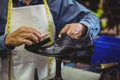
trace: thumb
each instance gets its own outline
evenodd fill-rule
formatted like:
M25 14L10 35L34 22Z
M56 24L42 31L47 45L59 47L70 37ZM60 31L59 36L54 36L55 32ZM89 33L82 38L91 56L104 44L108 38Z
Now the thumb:
M61 37L61 34L65 33L69 30L70 24L69 24L65 25L65 26L60 32L58 37Z

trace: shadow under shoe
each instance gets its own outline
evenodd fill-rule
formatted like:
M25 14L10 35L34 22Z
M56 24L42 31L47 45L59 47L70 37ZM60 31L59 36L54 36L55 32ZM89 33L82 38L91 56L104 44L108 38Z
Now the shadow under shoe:
M52 56L56 57L63 56L68 56L75 53L77 51L82 51L93 50L93 41L91 37L89 36L83 37L79 39L74 39L69 36L66 34L62 34L62 36L56 40L56 42L51 45L47 46L41 47L36 51L35 50L36 54L47 56Z

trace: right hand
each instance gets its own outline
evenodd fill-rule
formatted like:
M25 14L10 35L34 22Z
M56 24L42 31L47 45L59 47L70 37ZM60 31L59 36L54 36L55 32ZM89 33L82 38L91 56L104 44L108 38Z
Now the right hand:
M23 44L30 45L34 43L37 43L42 40L42 36L44 35L37 30L31 27L23 26L19 28L13 32L6 35L5 42L6 45L9 46L19 46Z

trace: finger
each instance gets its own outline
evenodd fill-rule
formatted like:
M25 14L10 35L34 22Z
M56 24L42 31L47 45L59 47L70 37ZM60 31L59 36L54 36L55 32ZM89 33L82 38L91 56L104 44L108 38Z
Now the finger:
M31 33L34 34L37 38L38 36L39 41L41 39L41 35L42 35L37 29L30 27L22 27L23 32L26 33Z
M81 38L82 34L80 31L79 33L75 35L75 39L77 39Z
M14 42L14 46L19 46L23 44L28 45L32 45L34 43L30 40L24 39L19 38L17 41L19 42L15 43Z
M78 27L80 26L73 28L72 31L73 34L78 34L82 29L82 27Z
M63 33L66 33L69 29L70 24L69 24L65 25L65 26L60 32L59 36L57 37L61 37L62 32Z
M41 34L38 30L35 29L32 29L32 31L31 29L29 33L31 33L35 35L38 39L40 41L42 36L42 32Z
M22 35L21 39L26 39L30 40L35 43L38 43L39 41L38 37L31 33L27 33Z
M76 30L77 32L73 32L73 28L72 29L69 29L67 33L71 38L78 39L81 37L82 34L81 34L81 30L78 31ZM77 28L76 28L77 29Z
M22 41L23 44L28 45L32 45L34 43L30 40L24 39Z
M67 33L71 38L75 38L75 35L73 34L71 29L70 28L67 32Z
M81 30L76 34L75 38L77 38L77 39L85 35L86 34L86 30L83 29Z

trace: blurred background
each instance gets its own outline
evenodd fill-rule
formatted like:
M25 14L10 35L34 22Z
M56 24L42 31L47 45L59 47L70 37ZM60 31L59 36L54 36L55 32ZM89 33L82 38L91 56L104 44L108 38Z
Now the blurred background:
M120 35L120 0L77 0L77 1L85 6L93 12L100 20L101 27L101 31L100 31L99 35L105 35L103 34L108 35L114 35L112 36Z

